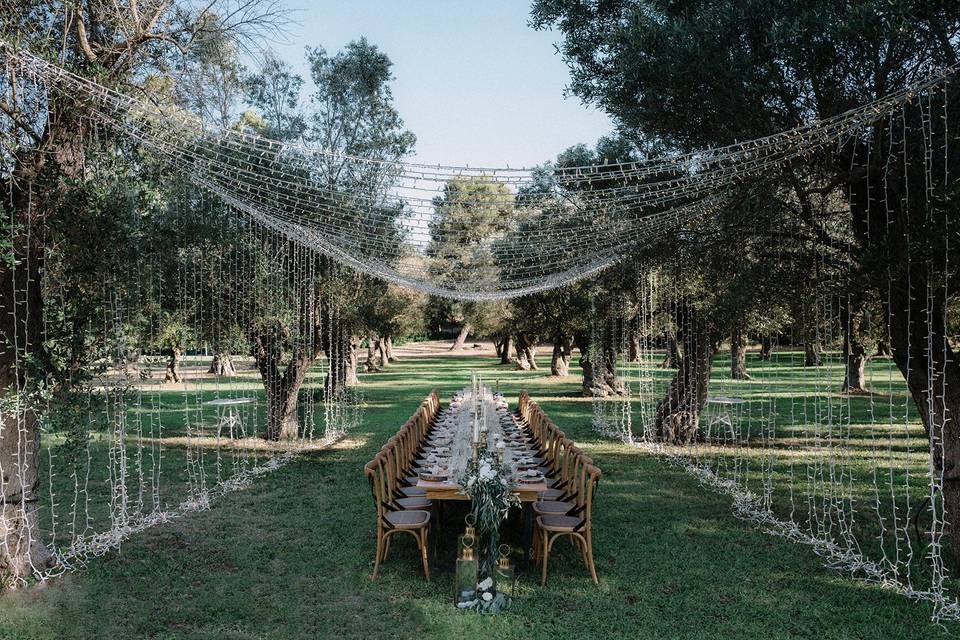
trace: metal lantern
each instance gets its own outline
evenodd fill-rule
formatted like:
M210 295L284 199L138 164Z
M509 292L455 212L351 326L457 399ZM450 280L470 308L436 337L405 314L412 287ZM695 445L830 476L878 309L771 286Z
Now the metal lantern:
M454 586L454 604L458 605L476 600L479 565L473 549L475 538L468 533L460 537L461 547L456 563Z
M516 573L515 568L509 557L511 550L509 545L504 544L500 546L499 551L500 556L498 562L495 572L496 591L511 599L516 597Z
M464 520L466 524L464 533L458 537L457 552L457 557L461 557L466 546L466 541L469 540L469 546L472 547L476 539L475 522L475 518L472 513L468 513Z

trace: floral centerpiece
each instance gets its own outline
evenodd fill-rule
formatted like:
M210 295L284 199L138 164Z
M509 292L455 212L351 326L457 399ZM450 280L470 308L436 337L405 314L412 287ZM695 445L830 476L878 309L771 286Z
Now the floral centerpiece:
M483 612L495 612L507 607L508 601L503 595L495 592L493 578L497 564L500 527L512 507L519 506L520 502L509 480L509 470L495 453L487 450L480 453L475 459L470 461L458 479L461 493L471 499L471 510L479 537L479 552L480 574L483 578L478 585L478 597L475 608Z

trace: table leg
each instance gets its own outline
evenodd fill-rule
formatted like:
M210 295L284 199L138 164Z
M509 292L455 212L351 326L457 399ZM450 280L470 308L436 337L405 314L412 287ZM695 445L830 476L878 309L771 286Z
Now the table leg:
M431 524L430 541L428 553L428 562L432 573L438 571L438 543L441 533L439 523L439 514L440 506L438 500L431 500Z
M522 505L523 529L522 537L523 551L522 571L526 572L529 570L530 562L530 552L532 547L533 537L533 510L531 502L524 502Z

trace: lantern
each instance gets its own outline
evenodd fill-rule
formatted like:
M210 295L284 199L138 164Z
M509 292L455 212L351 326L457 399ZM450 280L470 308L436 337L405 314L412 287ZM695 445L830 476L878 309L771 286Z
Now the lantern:
M478 561L474 554L473 545L475 541L474 537L468 533L460 537L461 547L456 563L454 586L454 603L459 606L465 603L471 603L476 600L478 576Z
M495 572L495 577L496 589L498 593L502 593L506 598L511 599L516 598L516 576L515 567L508 557L512 548L505 544L500 546L499 551L500 556L498 562Z
M458 537L457 554L458 558L462 556L464 551L467 546L466 542L469 540L469 545L471 549L476 539L475 524L475 518L472 513L468 513L465 518L466 527L464 533Z

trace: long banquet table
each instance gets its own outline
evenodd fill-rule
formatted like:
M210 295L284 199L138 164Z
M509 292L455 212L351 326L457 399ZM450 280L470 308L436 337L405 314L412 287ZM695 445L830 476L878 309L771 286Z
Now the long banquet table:
M419 478L416 487L426 490L426 497L434 502L433 511L437 517L437 502L470 500L462 492L457 480L473 453L472 442L478 438L485 441L487 448L500 451L507 466L515 469L512 478L513 491L522 503L524 566L528 566L533 532L533 516L532 505L548 487L546 479L538 475L538 481L519 480L523 474L540 474L531 470L524 472L523 468L534 468L542 461L537 454L535 445L510 412L502 395L479 386L479 403L483 407L478 418L474 419L473 389L455 393L449 405L439 413L434 433L433 442L424 448L423 464L446 478L441 480ZM436 559L436 546L432 554Z

